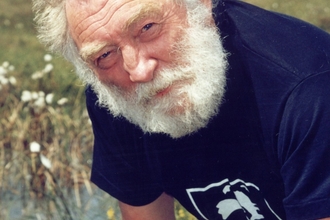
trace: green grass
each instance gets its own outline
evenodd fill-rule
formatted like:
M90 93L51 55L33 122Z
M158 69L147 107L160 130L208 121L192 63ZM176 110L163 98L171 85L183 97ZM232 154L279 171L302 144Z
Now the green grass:
M293 16L299 18L315 25L329 32L330 32L330 5L329 1L325 0L244 0L248 2L255 4L268 10L279 12Z
M1 35L0 46L0 64L5 61L8 61L15 66L15 70L14 74L19 80L20 87L33 89L37 89L37 86L32 84L29 78L35 71L43 69L45 65L43 58L47 51L44 46L39 43L36 36L36 32L31 9L31 2L24 0L15 0L11 1L7 0L2 0L0 3L0 31ZM52 62L55 68L51 84L51 89L62 95L66 94L72 87L79 90L81 85L73 72L73 68L70 64L59 57L55 56ZM74 96L76 94L69 94Z

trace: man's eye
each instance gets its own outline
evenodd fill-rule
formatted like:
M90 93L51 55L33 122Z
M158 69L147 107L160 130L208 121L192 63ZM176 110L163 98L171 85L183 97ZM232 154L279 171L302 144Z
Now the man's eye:
M105 53L100 56L99 59L103 59L109 56L111 52L109 51Z
M150 23L146 25L142 28L142 32L148 31L154 24L155 23Z
M95 64L98 68L103 69L107 69L111 67L116 61L117 56L115 55L117 54L112 51L107 51L109 52L104 53L96 59Z

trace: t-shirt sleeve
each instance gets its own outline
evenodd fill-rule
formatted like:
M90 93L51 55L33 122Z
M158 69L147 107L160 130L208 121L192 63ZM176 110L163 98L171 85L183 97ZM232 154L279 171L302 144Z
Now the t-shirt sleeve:
M143 133L138 128L121 118L115 118L104 108L99 107L96 103L97 98L90 88L86 89L86 99L88 112L93 125L94 139L93 159L91 179L97 186L119 200L130 205L137 206L145 205L153 201L161 195L162 190L149 163L147 152L144 147L143 140Z
M299 84L291 94L285 106L282 120L279 130L279 137L278 150L279 160L282 166L281 171L285 187L285 195L284 204L288 219L317 219L326 217L330 217L330 70L310 77Z

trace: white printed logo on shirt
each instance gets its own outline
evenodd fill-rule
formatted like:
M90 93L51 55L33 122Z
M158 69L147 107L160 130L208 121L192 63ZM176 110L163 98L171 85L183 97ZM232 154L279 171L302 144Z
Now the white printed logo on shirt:
M207 214L203 214L204 207L215 206L213 210L217 210L217 219L229 220L232 219L245 219L254 220L267 219L265 215L271 215L275 219L281 219L272 209L264 198L262 198L259 188L255 184L247 182L237 179L233 181L229 181L227 178L219 182L211 184L203 188L195 188L187 189L187 192L190 199L195 208L202 217L207 220L206 215ZM212 194L214 199L214 195L219 195L216 201L210 201L209 204L206 204L207 194ZM260 207L265 207L262 211Z

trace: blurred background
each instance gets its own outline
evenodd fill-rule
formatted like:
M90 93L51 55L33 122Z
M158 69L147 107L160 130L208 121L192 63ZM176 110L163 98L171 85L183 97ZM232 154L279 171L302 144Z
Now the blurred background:
M26 0L0 0L0 132L0 219L4 220L21 219L76 219L120 219L117 203L109 196L97 188L89 181L90 169L92 161L92 151L93 137L90 122L84 105L84 86L74 74L73 67L61 58L48 52L37 40L31 9L31 2ZM330 32L330 0L245 0L269 10L285 13L302 19ZM194 219L177 203L176 210L177 219Z

